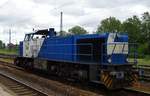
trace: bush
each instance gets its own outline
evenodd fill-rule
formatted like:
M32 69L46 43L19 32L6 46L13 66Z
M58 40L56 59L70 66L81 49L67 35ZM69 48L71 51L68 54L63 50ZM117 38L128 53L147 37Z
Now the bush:
M145 55L145 60L150 60L150 55Z
M138 57L140 58L144 58L145 56L143 55L148 55L147 50L148 52L148 44L146 43L142 44L139 44L138 49Z

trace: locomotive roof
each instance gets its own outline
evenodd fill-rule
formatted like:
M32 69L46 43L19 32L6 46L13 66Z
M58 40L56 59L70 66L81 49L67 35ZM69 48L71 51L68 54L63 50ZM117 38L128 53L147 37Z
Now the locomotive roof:
M39 30L34 33L35 34L44 35L48 35L49 33L48 29L43 29L45 30Z
M47 29L39 30L34 33L28 33L29 35L32 34L43 35L47 35L51 32L55 32L54 29L55 28L49 28L49 30Z

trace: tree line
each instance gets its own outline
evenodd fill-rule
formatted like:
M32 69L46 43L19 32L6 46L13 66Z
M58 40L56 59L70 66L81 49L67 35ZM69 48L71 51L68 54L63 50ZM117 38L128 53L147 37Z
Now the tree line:
M115 17L109 17L105 19L102 20L97 27L96 31L95 33L99 34L105 32L112 32L123 33L128 34L129 38L129 42L133 43L137 43L138 45L138 56L150 55L150 13L148 12L144 12L140 17L135 15L132 16L123 21L120 20ZM68 32L63 31L61 35L65 35L63 36L69 35L73 35L88 34L88 31L86 30L82 27L77 25L69 29ZM3 43L0 39L0 49L2 49L6 47L5 43ZM16 47L15 49L17 49Z
M96 32L97 34L105 32L112 32L123 33L128 34L129 38L129 42L133 43L137 43L138 45L138 52L139 56L150 55L150 16L149 12L144 12L140 17L135 15L134 15L131 17L130 17L123 21L121 21L115 17L109 17L105 19L102 20L98 26ZM73 27L68 30L69 34L88 34L88 33L83 27L79 26L75 26Z
M0 49L4 49L6 46L4 42L3 43L1 39L0 42Z

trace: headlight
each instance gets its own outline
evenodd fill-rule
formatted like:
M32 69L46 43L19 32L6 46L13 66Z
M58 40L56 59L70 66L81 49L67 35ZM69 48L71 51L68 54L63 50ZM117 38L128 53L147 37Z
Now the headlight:
M129 58L126 58L126 61L129 62Z
M109 58L108 61L110 64L112 62L111 58Z

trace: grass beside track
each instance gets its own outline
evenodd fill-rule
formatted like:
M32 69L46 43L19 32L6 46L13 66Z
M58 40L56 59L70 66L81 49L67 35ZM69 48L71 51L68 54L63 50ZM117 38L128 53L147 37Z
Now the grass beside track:
M150 57L149 59L146 58L142 58L144 59L138 59L138 65L149 65L150 67Z
M17 55L18 53L18 51L14 49L11 50L7 49L0 49L0 54L4 54Z
M13 63L14 61L14 59L2 58L0 58L0 61L9 63Z

